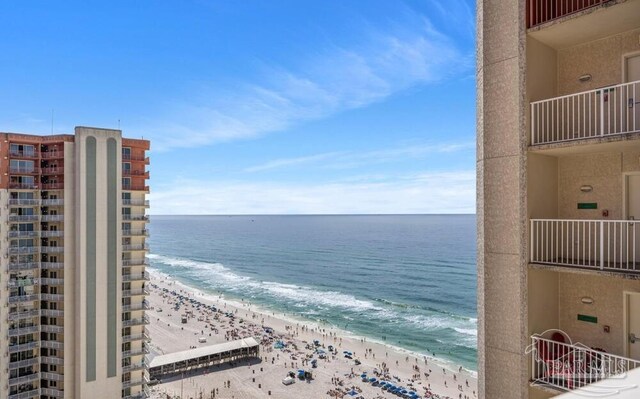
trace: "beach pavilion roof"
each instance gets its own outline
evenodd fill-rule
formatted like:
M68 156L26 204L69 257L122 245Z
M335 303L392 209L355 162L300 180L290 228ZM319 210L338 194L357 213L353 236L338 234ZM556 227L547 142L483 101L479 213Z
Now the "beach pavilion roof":
M252 337L243 339L191 349L179 352L156 356L149 362L149 368L153 368L160 367L182 362L186 362L193 360L246 348L254 348L259 346L259 343Z

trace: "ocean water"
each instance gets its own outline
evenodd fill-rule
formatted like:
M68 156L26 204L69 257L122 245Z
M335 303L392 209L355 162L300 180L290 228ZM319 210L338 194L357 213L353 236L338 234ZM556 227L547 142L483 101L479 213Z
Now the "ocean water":
M293 317L336 326L353 334L422 354L433 355L452 364L475 370L477 353L475 219L474 215L418 215L384 216L153 216L150 224L151 268L167 274L185 284L213 294L221 294L230 299L249 301L264 309L286 313Z

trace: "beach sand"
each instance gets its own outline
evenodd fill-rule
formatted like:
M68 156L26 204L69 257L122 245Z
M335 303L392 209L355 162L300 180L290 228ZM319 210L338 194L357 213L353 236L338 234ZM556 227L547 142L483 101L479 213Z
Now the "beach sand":
M223 398L228 399L263 398L291 399L296 398L398 398L396 396L361 380L360 375L365 371L369 377L379 377L374 371L382 372L384 367L388 368L386 380L397 386L412 387L421 397L448 398L476 398L477 380L471 372L458 369L450 370L436 360L417 356L383 344L368 342L363 338L349 337L346 332L295 320L283 314L273 314L248 303L230 301L223 298L205 294L183 285L164 275L151 271L150 294L147 298L150 308L147 313L151 322L147 327L151 338L151 357L252 336L263 343L260 348L260 359L198 370L185 375L162 379L161 382L150 387L152 398L177 398L183 393L182 398ZM215 312L206 313L185 302L177 312L173 308L178 299L171 291L193 298L204 304L216 306L219 311L215 319ZM304 369L313 372L313 380L309 382L299 380L286 387L282 382L288 372ZM317 359L317 368L312 368L310 363L303 364L303 360L315 351L310 346L317 339L327 353L327 359ZM181 323L181 315L189 309L193 312L186 325ZM280 339L289 345L282 349L275 349L273 344ZM343 351L353 352L353 359L344 358ZM235 322L225 315L226 311L235 314ZM353 387L358 392L356 396L346 395ZM329 344L335 347L335 355L328 353ZM198 337L206 337L207 343L199 343ZM263 326L273 330L270 334L264 331ZM355 365L355 359L361 361L360 365Z

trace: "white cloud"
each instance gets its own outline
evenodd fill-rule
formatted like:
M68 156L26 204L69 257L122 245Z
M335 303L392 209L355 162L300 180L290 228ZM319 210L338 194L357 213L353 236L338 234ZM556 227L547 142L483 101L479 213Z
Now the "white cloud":
M365 151L346 151L330 152L298 157L276 159L254 166L245 169L245 172L259 172L304 164L312 164L321 162L321 168L338 169L346 169L366 165L384 163L410 158L420 158L430 154L441 153L450 153L474 149L476 144L473 142L462 142L460 143L422 144L416 144L381 150Z
M158 186L151 195L151 214L345 214L418 213L475 213L475 171L459 171L455 172L422 173L378 181L357 180L346 182L290 184L266 182L256 183L196 181L181 181L164 188Z
M192 147L233 140L250 138L285 129L305 121L321 118L346 110L365 106L411 87L444 79L461 70L471 66L469 55L463 55L449 39L437 31L422 17L413 15L402 29L392 33L369 32L363 43L347 47L335 46L316 50L295 68L276 66L265 67L262 81L238 83L232 90L217 88L210 93L203 93L193 97L208 99L182 102L174 105L157 121L132 129L154 139L154 149L165 150L174 147Z

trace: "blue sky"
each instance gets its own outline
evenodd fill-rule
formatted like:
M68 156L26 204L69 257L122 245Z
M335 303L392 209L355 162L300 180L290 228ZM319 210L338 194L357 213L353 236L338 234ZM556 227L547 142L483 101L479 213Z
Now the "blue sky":
M474 0L261 0L225 1L219 0L141 1L49 1L3 2L0 6L0 88L0 131L50 134L53 108L55 133L70 133L76 125L122 128L124 136L152 139L151 214L374 213L473 213L475 208L475 127Z

